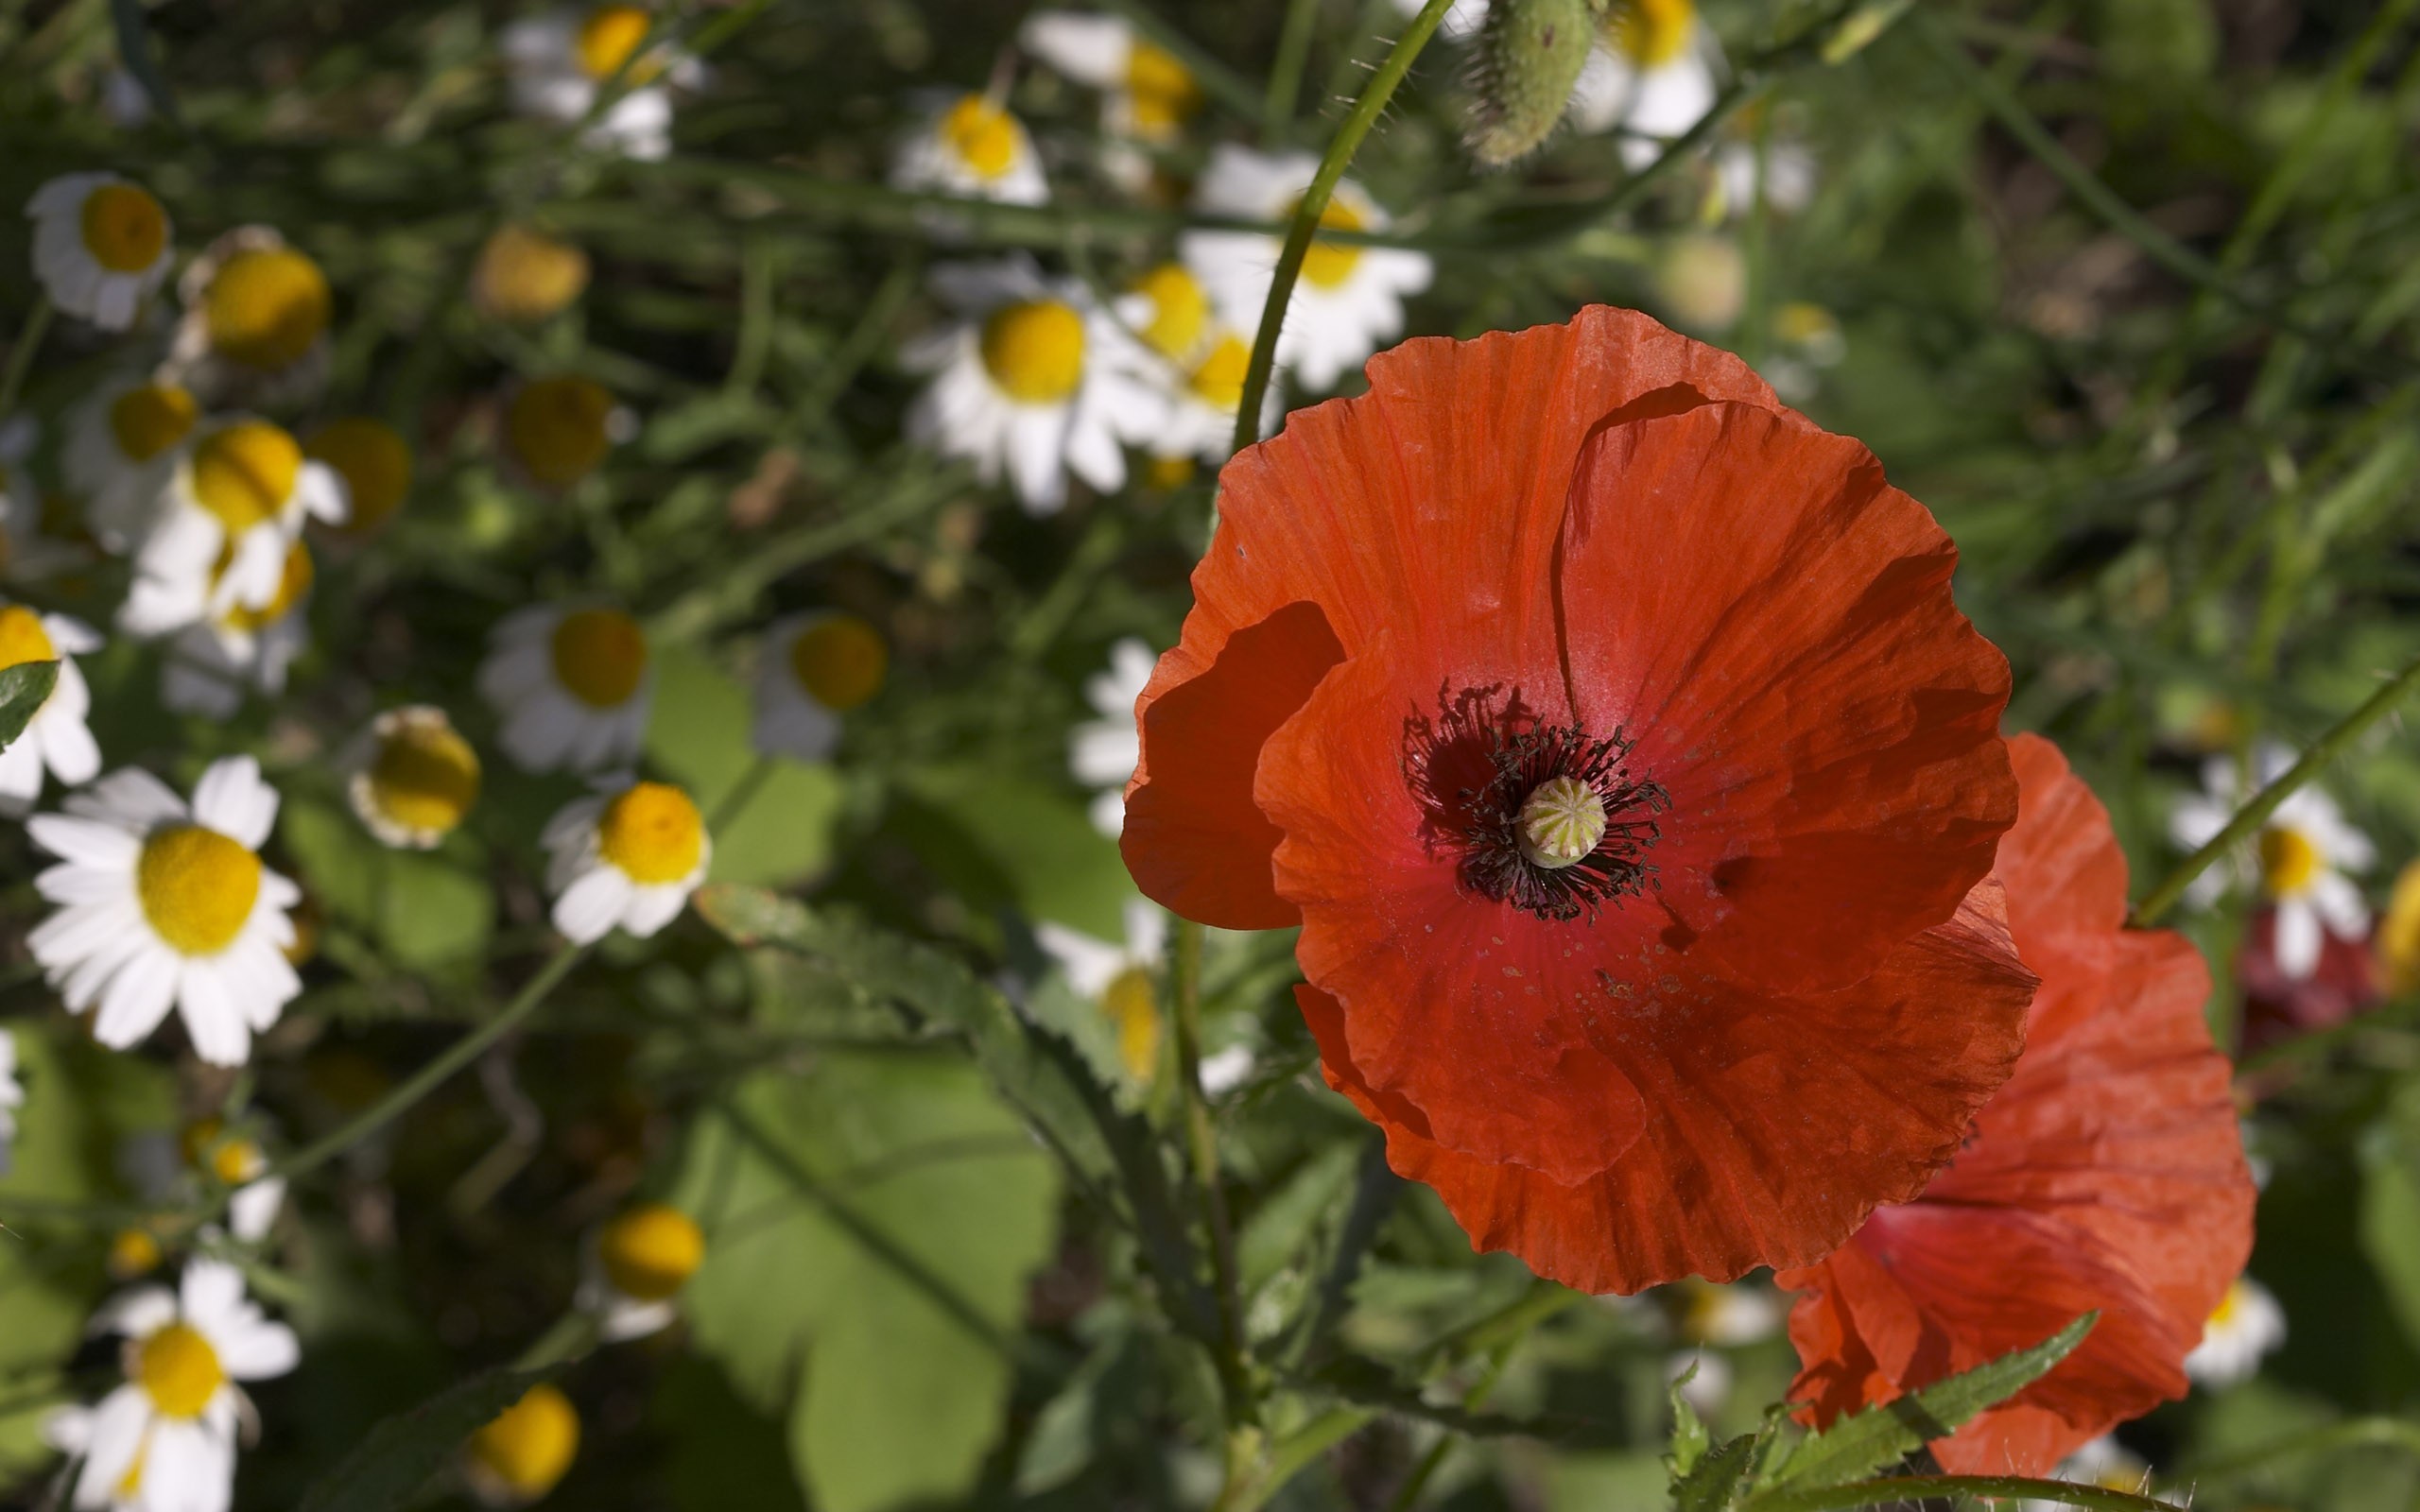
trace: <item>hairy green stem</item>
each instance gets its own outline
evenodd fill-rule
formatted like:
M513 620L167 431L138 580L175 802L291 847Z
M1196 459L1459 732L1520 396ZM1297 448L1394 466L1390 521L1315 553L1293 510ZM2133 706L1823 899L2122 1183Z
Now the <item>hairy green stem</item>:
M5 420L13 409L54 313L54 307L46 294L38 293L16 342L10 349L5 373L0 373L0 420Z
M1261 411L1273 372L1275 350L1285 315L1304 263L1335 190L1357 150L1411 66L1450 9L1451 0L1427 0L1374 74L1329 145L1291 216L1265 302L1236 410L1233 447L1238 451L1257 441Z
M308 1174L400 1117L525 1021L583 956L588 947L566 942L498 1015L466 1034L380 1101L325 1137L272 1165L268 1175L291 1179Z
M2152 925L2172 906L2196 877L2234 848L2251 838L2286 799L2318 774L2371 726L2387 713L2420 681L2420 661L2413 662L2311 745L2295 764L2250 799L2213 838L2185 859L2140 901L2131 921L2137 927Z
M1171 938L1169 988L1177 1060L1177 1086L1182 1104L1190 1166L1210 1243L1219 1347L1216 1352L1224 1407L1232 1429L1249 1428L1257 1421L1257 1410L1243 1337L1240 1289L1232 1228L1225 1205L1216 1131L1200 1077L1200 984L1204 930L1199 922L1179 919Z
M1749 1500L1743 1512L1817 1512L1904 1503L1913 1504L1934 1498L1969 1497L1989 1501L2046 1501L2112 1512L2174 1512L2169 1504L2146 1495L2078 1484L2016 1476L1940 1475L1890 1477L1838 1486L1772 1493Z

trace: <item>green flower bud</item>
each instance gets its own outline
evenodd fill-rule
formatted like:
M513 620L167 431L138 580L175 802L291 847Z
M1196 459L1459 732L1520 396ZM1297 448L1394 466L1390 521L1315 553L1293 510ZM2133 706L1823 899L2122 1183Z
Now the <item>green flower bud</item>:
M1561 121L1600 24L1606 0L1495 0L1474 48L1470 83L1474 97L1468 145L1478 163L1491 167L1506 166L1539 147Z

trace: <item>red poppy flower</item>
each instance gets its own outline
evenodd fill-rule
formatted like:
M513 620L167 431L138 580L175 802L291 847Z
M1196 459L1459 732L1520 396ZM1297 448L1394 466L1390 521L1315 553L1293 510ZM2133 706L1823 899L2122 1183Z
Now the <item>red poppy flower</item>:
M1976 893L2016 803L1997 719L2009 688L2005 661L1952 607L1954 549L1923 507L1885 483L1870 453L1784 408L1742 363L1630 312L1596 307L1567 324L1461 342L1419 338L1372 360L1368 395L1312 407L1224 471L1219 530L1193 580L1198 604L1139 703L1144 747L1121 843L1142 889L1185 917L1232 928L1292 926L1329 1076L1387 1130L1394 1166L1437 1187L1473 1238L1578 1287L1614 1291L1819 1257L1877 1203L1914 1194L2013 1064L2031 982L2011 953L1994 888Z
M1996 866L2018 951L2042 979L2017 1073L1979 1116L1967 1145L1914 1203L1879 1209L1848 1245L1818 1265L1778 1275L1781 1286L1803 1291L1789 1323L1804 1366L1790 1393L1819 1424L2042 1340L2088 1310L2101 1316L2082 1346L2038 1383L1931 1447L1943 1467L1955 1473L2043 1473L2087 1440L2187 1389L2182 1362L2249 1253L2255 1192L2242 1157L2226 1060L2214 1049L2202 1014L2210 981L2198 952L2175 933L2125 931L2127 869L2103 809L2050 743L2029 735L2012 744L2023 805Z
M2314 969L2303 977L2290 976L2280 967L2274 948L2276 910L2265 907L2251 916L2237 961L2237 975L2245 997L2240 1049L2248 1055L2348 1021L2382 1002L2386 995L2385 973L2371 937L2348 938L2323 925L2321 953Z

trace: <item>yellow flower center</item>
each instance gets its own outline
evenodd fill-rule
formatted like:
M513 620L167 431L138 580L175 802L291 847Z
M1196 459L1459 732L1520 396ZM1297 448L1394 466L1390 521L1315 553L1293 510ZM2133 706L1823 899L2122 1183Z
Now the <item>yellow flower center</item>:
M2213 1330L2223 1329L2233 1322L2241 1306L2244 1294L2243 1282L2238 1280L2231 1283L2206 1322L2206 1328Z
M1315 239L1305 253L1301 276L1315 286L1333 289L1344 284L1352 275L1362 255L1361 248ZM1351 232L1364 229L1365 221L1357 212L1333 197L1319 219L1322 227Z
M1100 1007L1115 1028L1121 1062L1130 1075L1139 1081L1150 1081L1157 1069L1160 1025L1155 991L1150 974L1141 967L1130 967L1114 978L1100 995Z
M137 1349L136 1380L161 1415L177 1418L197 1418L228 1380L216 1351L208 1339L192 1326L181 1322L168 1324L147 1336Z
M1182 361L1193 352L1207 320L1208 299L1198 280L1183 266L1171 263L1157 266L1135 282L1134 290L1149 297L1152 303L1152 317L1140 334L1148 344L1173 361Z
M981 179L996 179L1008 173L1017 163L1021 146L1019 127L1011 116L978 94L966 94L944 114L940 124L941 139L953 156Z
M2387 909L2377 929L2376 948L2385 969L2391 990L2400 996L2420 985L2420 862L2408 864L2397 876Z
M327 280L316 263L301 252L283 247L241 249L223 261L203 298L205 323L213 348L239 363L265 369L282 369L304 356L327 330L333 302Z
M1226 333L1189 377L1189 387L1203 401L1219 410L1232 412L1240 404L1251 354L1249 347L1238 335Z
M638 687L648 664L648 650L643 631L628 614L614 610L581 610L563 616L551 637L552 661L558 681L579 701L595 709L611 709L628 702Z
M227 1138L223 1121L214 1116L195 1121L186 1127L180 1141L186 1164L199 1168L206 1164L222 1183L232 1186L252 1179L264 1168L265 1160L257 1144L246 1138Z
M80 225L83 246L95 261L110 273L137 274L156 264L166 247L167 228L165 214L156 198L143 188L125 182L108 182L88 194L81 208Z
M522 1500L536 1500L553 1488L569 1468L579 1443L579 1421L576 1411L562 1390L543 1382L472 1436L469 1449L473 1460Z
M1696 17L1695 0L1621 0L1613 21L1614 41L1623 55L1640 69L1654 69L1674 61L1686 48L1693 35Z
M1775 333L1784 341L1796 346L1837 339L1841 329L1838 319L1823 305L1807 301L1791 301L1781 306L1775 313Z
M133 387L112 401L107 419L120 454L135 462L147 462L182 441L194 426L199 409L187 389L170 385Z
M820 706L834 712L851 711L870 701L880 688L887 673L888 650L879 634L864 621L852 615L833 615L808 626L796 636L789 648L790 666L798 682Z
M2300 894L2311 885L2322 869L2323 860L2318 847L2301 831L2279 825L2262 830L2258 844L2264 889L2273 897L2283 898Z
M307 547L300 540L289 544L277 588L268 603L256 608L238 606L222 614L220 623L227 628L248 634L256 634L293 612L308 593L315 579L315 567ZM232 550L222 550L219 567L221 573L232 557Z
M645 8L632 5L606 5L594 8L580 26L575 47L581 69L590 78L601 81L614 76L647 38L652 22Z
M1126 87L1138 134L1159 140L1172 135L1201 107L1202 92L1189 70L1172 54L1138 37L1130 49L1126 72Z
M383 816L403 829L443 835L458 826L475 802L481 787L481 767L475 751L440 713L400 718L381 740L368 775L372 799Z
M408 492L413 469L409 445L390 425L366 416L338 418L315 430L304 447L305 455L331 467L347 484L350 512L342 528L347 535L366 535L393 515Z
M295 490L303 459L302 450L286 431L268 421L246 419L222 427L206 436L196 447L191 460L191 490L197 502L217 519L230 538L278 517Z
M164 1257L158 1238L148 1228L130 1228L119 1231L112 1238L106 1265L109 1275L114 1280L125 1280L146 1274L159 1266Z
M199 824L175 824L158 829L146 839L136 866L137 896L147 920L162 939L180 954L190 956L217 954L234 941L251 914L260 887L262 868L257 855L235 840Z
M587 255L579 249L524 227L507 226L496 232L484 247L475 274L474 292L481 307L497 318L519 323L535 323L562 311L584 290L591 270Z
M702 1263L705 1241L697 1224L686 1213L661 1204L644 1204L631 1209L609 1225L600 1239L599 1257L613 1285L621 1295L644 1302L661 1301L676 1294Z
M523 386L512 397L507 416L507 437L518 460L533 478L551 487L565 487L589 474L604 457L610 446L609 422L613 407L612 398L602 387L585 378L565 376L536 380Z
M994 385L1014 401L1031 405L1062 403L1079 387L1082 375L1086 340L1082 316L1069 304L1053 299L1007 304L993 313L985 322L980 340L982 361Z
M56 661L58 653L38 613L22 606L10 605L0 608L0 670L29 662Z
M658 885L682 881L696 869L702 850L704 834L701 817L694 802L678 787L642 781L609 801L599 821L598 843L603 858L642 885Z
M1146 481L1152 488L1164 490L1176 489L1190 481L1196 471L1195 459L1188 455L1151 458L1147 467Z
M1519 843L1524 857L1534 865L1550 869L1568 868L1586 858L1602 840L1608 825L1603 799L1589 783L1566 775L1549 779L1533 789L1524 802L1519 815Z

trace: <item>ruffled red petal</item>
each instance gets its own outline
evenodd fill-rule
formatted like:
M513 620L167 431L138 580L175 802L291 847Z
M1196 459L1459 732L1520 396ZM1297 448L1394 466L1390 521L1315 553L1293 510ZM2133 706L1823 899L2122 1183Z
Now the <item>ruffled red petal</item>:
M1719 399L1780 409L1770 388L1735 356L1674 334L1639 312L1596 306L1564 324L1486 335L1470 342L1418 337L1371 359L1368 394L1293 412L1282 436L1237 455L1221 473L1220 526L1192 579L1196 599L1179 644L1162 659L1140 701L1144 753L1130 789L1125 854L1141 890L1183 916L1223 927L1265 927L1268 918L1293 919L1269 876L1270 835L1202 847L1198 833L1162 829L1175 816L1230 810L1234 782L1173 755L1178 741L1219 721L1215 709L1174 727L1155 727L1149 713L1160 699L1210 671L1235 633L1298 601L1317 604L1348 657L1379 627L1447 645L1505 617L1548 613L1545 586L1576 459L1587 435L1627 405L1635 415Z
M2109 903L2123 897L2124 868L2104 811L2048 743L2021 736L2012 751L2024 789L2020 818L2000 855L2019 952L2045 976L2017 1073L1979 1116L1970 1143L1914 1203L1881 1211L1839 1254L1776 1280L1804 1292L1791 1319L1804 1367L1792 1392L1819 1422L2041 1340L2086 1310L2100 1310L2100 1323L2073 1355L2008 1405L1980 1415L1934 1451L1945 1468L1961 1473L2043 1472L2085 1441L2186 1389L2181 1362L2249 1253L2254 1192L2241 1154L2226 1062L2213 1048L2201 1012L2210 984L2198 952L2173 933L2122 931Z
M1565 1183L1532 1166L1471 1156L1443 1141L1434 1113L1400 1091L1376 1090L1360 1067L1359 1017L1310 985L1296 989L1329 1082L1385 1129L1392 1168L1434 1188L1480 1249L1512 1249L1540 1274L1590 1292L1631 1292L1694 1273L1727 1280L1761 1263L1797 1264L1833 1246L1878 1202L1911 1194L1957 1149L1959 1140L2020 1048L2019 1027L2033 984L2010 949L1996 885L1981 884L1952 920L1903 945L1865 980L1843 988L1789 996L1749 991L1709 976L1658 984L1659 1014L1590 1046L1635 1087L1643 1100L1636 1136L1603 1168Z

